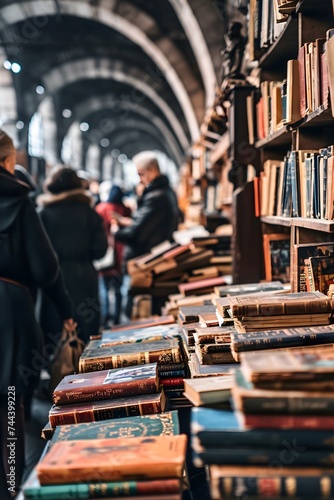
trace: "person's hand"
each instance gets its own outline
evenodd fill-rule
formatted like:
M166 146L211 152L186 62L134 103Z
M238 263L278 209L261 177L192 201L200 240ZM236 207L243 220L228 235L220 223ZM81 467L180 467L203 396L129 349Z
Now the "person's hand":
M72 317L68 319L64 320L64 328L68 331L72 332L76 330L77 326L77 324Z

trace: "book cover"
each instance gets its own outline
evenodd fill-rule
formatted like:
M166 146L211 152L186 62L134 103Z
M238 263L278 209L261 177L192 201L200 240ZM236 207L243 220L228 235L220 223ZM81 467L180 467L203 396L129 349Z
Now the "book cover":
M53 392L53 401L56 405L63 404L68 404L76 402L92 401L125 396L153 393L158 391L158 380L157 363L138 366L80 374L66 376L58 385Z
M59 441L67 441L89 439L106 439L120 437L137 437L167 435L176 435L180 434L178 415L177 411L170 411L151 415L133 416L126 418L110 419L99 422L94 422L59 426L55 429L52 441L52 444Z
M235 382L232 388L232 395L235 409L244 413L257 414L275 414L300 415L332 415L334 411L334 392L296 391L260 389L255 387L252 383L246 380L241 370L237 369L235 372Z
M151 342L117 345L101 348L99 346L99 341L91 341L86 347L79 360L79 372L81 373L126 367L137 365L156 363L162 364L177 363L182 361L179 344L178 340L175 339L171 340L163 340Z
M178 327L173 325L161 325L139 329L127 330L126 332L120 331L103 331L99 346L102 347L112 346L122 344L146 342L151 342L159 340L166 340L179 339L181 335Z
M263 316L308 314L331 313L331 302L329 298L320 292L300 292L298 293L281 294L263 297L252 295L248 297L229 297L233 317L247 316Z
M228 374L219 376L199 378L195 379L184 379L184 395L196 406L200 406L218 403L228 401L231 395L231 389L233 382L233 376Z
M305 280L305 259L315 256L334 256L334 242L319 242L317 243L298 244L294 245L293 256L292 269L294 270L292 276L293 289L297 291L306 291Z
M235 352L275 349L281 347L289 347L333 343L334 341L334 325L324 325L326 326L304 327L300 327L284 329L262 331L258 332L236 333L231 332L231 347Z
M81 403L61 405L53 405L49 412L49 421L52 428L64 425L100 421L108 419L118 419L120 418L159 413L165 410L166 402L166 398L163 390L158 393L139 395L132 397L123 397L87 403Z
M198 452L211 448L228 450L245 448L282 450L284 443L301 447L305 449L322 450L334 450L334 430L316 430L310 433L306 430L292 429L288 430L279 428L249 429L244 428L242 420L234 412L219 409L205 408L193 408L191 411L191 440L193 449Z
M42 485L53 484L65 484L74 478L76 482L122 480L154 478L182 478L185 460L187 441L187 436L182 434L177 436L157 436L126 438L107 439L67 441L55 443L36 468L39 481Z
M320 500L333 497L334 491L333 469L327 469L312 467L288 467L287 464L278 468L274 471L269 468L254 466L244 466L212 465L209 467L210 473L210 491L212 500L219 500L222 498L238 498L240 490L245 498L292 498L307 498Z
M237 412L237 417L240 421L243 428L246 429L270 429L274 430L279 429L306 430L323 430L334 431L334 420L332 415L325 416L321 415L271 415L268 419L268 415L258 414L246 414Z

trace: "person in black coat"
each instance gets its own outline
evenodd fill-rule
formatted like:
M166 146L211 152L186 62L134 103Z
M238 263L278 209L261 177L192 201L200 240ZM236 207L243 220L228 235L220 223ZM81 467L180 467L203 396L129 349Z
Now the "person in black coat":
M167 176L161 174L157 158L154 153L148 152L142 152L134 157L133 161L136 165L141 184L145 187L143 193L138 202L138 208L132 218L122 217L117 217L117 224L122 227L114 234L116 240L126 244L124 259L126 264L128 260L147 253L155 246L167 240L172 241L174 232L178 226L179 210L175 193L170 186L169 181ZM126 309L127 316L131 318L132 308L132 297L129 293ZM152 312L160 312L160 308L161 304L157 302L156 304L152 302Z
M41 207L39 214L44 226L58 257L66 285L74 305L74 318L78 325L78 335L84 342L88 341L90 335L97 335L100 325L100 307L98 293L98 276L92 262L105 256L108 244L102 219L91 206L92 199L89 193L82 188L81 180L73 169L61 166L55 168L45 182L47 193L37 198L37 204ZM43 295L40 310L40 320L43 331L59 334L61 330L61 321L50 301Z
M56 305L62 321L69 327L73 327L73 314L71 300L65 289L57 258L28 196L30 189L28 185L18 180L14 175L16 153L12 140L0 129L0 302L1 306L0 311L0 433L2 448L0 460L0 498L14 497L18 490L24 467L24 412L23 403L25 394L31 394L38 383L40 371L47 362L47 352L50 346L54 346L56 340L50 337L43 347L43 335L35 318L34 303L31 291L41 286ZM15 455L15 467L11 470L12 460ZM10 443L12 448L6 447Z

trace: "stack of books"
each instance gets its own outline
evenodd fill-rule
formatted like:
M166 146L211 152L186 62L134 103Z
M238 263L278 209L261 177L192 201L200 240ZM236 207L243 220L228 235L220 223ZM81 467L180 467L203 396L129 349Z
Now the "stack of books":
M183 244L166 242L153 249L150 253L131 260L128 264L128 272L131 278L131 288L170 289L177 291L179 284L189 284L190 289L180 292L185 294L193 294L193 290L197 289L195 282L212 280L212 285L204 283L204 287L211 292L214 286L226 283L222 277L231 273L230 236L209 235L204 237L194 237L190 243ZM203 290L201 285L198 290Z
M268 292L264 292L260 294L246 295L241 295L224 299L217 299L217 308L223 317L226 313L226 308L234 321L235 327L240 333L298 326L310 326L325 325L330 323L332 311L332 302L329 297L319 292L280 293Z
M91 423L62 426L57 428L45 454L24 485L23 492L26 499L36 500L42 498L46 500L65 498L99 498L120 497L165 500L180 500L185 481L184 469L186 437L180 434L177 411L155 415L124 418ZM135 456L142 458L135 463Z
M205 408L192 408L191 437L194 464L198 466L208 465L212 500L216 500L227 497L236 498L239 492L250 498L332 498L334 493L333 441L334 423L334 348L313 350L295 349L290 351L247 353L242 353L240 369L235 371L232 393L234 412Z

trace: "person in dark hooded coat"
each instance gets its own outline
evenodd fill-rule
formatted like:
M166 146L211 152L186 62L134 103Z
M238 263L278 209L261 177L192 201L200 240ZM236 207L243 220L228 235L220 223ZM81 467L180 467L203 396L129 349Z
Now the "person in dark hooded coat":
M16 152L12 141L7 134L0 130L0 305L0 358L0 433L2 448L0 460L0 498L4 499L17 494L24 467L24 412L23 403L25 394L30 394L38 384L40 371L46 363L46 352L50 346L54 347L55 339L48 337L48 344L43 346L43 336L35 317L33 296L30 291L42 286L56 305L63 322L67 323L67 327L73 326L71 301L65 289L57 258L28 196L30 189L28 185L18 180L14 175ZM15 435L15 478L9 482L10 465L9 460L10 449L6 446Z
M73 169L63 166L59 166L54 168L45 182L47 193L37 198L37 204L41 207L39 214L44 226L58 257L66 285L74 305L74 318L78 325L78 336L86 343L91 335L95 335L99 332L100 322L100 306L98 292L98 275L93 265L93 261L101 258L105 255L108 244L102 219L91 206L92 199L88 191L82 188L82 182ZM45 333L52 332L59 335L61 329L61 322L56 310L47 297L43 296L40 311L40 323Z

